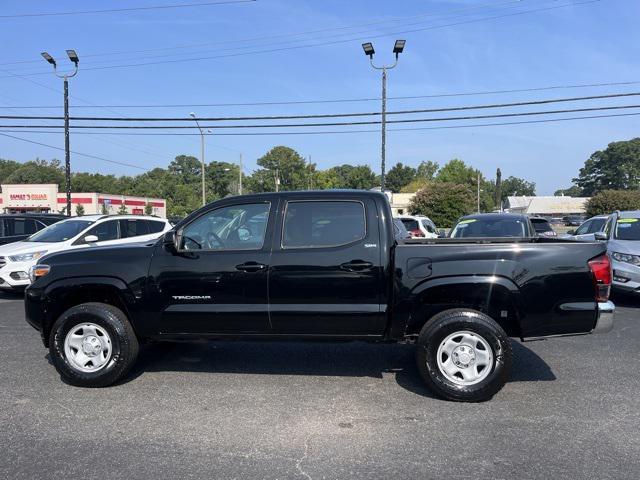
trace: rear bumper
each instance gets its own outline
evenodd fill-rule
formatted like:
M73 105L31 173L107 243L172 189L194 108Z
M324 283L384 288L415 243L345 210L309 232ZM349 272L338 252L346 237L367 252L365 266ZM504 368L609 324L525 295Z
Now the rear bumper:
M615 305L610 301L605 302L598 302L598 311L596 323L594 328L591 333L604 333L608 332L612 330L614 324L615 312Z

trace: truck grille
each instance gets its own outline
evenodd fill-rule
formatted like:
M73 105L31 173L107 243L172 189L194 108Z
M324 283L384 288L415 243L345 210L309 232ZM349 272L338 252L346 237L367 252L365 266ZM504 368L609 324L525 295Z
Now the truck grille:
M6 265L7 261L6 263L6 258L4 256L0 256L0 268L2 268Z

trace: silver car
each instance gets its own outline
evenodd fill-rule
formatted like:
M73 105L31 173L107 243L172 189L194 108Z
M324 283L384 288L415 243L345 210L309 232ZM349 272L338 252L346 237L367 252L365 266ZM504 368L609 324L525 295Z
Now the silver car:
M569 230L567 235L562 238L580 241L591 242L595 241L595 234L604 230L606 222L610 215L599 215L591 218L582 223L576 230Z
M612 214L608 219L603 231L595 234L595 239L607 242L607 250L612 262L613 276L612 288L621 290L640 293L640 211L623 211Z

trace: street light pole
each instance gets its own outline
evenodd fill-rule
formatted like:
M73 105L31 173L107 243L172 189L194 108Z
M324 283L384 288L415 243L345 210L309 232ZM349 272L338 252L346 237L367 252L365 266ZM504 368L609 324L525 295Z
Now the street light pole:
M397 66L400 52L402 54L406 41L404 40L396 40L393 51L395 55L395 62L390 65L376 66L373 61L373 55L376 53L371 42L362 44L363 49L365 54L369 56L371 65L374 69L382 71L382 98L381 121L381 189L384 193L385 187L386 148L386 99L387 95L386 91L387 79L387 70L393 69Z
M70 156L70 143L69 120L68 84L68 78L74 77L78 71L79 58L75 50L66 50L69 59L74 63L74 69L73 73L58 74L57 69L57 65L54 59L46 52L42 52L41 55L45 60L53 66L56 77L63 79L64 109L64 127L65 149L65 170L66 204L66 212L67 216L71 216L71 179Z
M206 203L206 198L205 175L205 133L211 133L211 130L203 130L199 124L195 113L191 111L190 115L194 120L200 133L201 139L201 170L202 192L202 205L204 206Z

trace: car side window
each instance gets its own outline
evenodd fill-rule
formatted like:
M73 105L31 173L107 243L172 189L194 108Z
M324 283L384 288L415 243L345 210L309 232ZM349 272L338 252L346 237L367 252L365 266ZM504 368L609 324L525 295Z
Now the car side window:
M118 239L118 220L112 220L103 222L95 226L85 233L84 237L91 235L95 235L98 239L98 241L105 241L114 240Z
M149 234L149 229L146 221L141 219L121 219L120 222L120 226L121 238L127 238Z
M151 233L161 233L165 226L165 223L160 221L146 220L145 221L148 225L150 234Z
M587 234L590 227L593 222L594 221L590 220L585 222L575 231L575 235L580 235Z
M588 233L595 233L601 231L603 226L604 226L605 220L606 219L594 219L588 231Z
M270 207L270 203L256 203L233 205L220 208L207 212L183 228L179 233L179 249L184 250L208 250L213 251L236 250L260 250L264 243Z
M3 222L3 236L10 236L14 235L13 230L14 232L13 225L14 219L6 218L5 218Z
M436 231L434 227L426 220L423 220L422 223L423 227L430 233L435 233Z
M283 229L282 248L318 248L344 245L363 239L366 234L365 209L363 203L355 201L293 201L287 203Z

